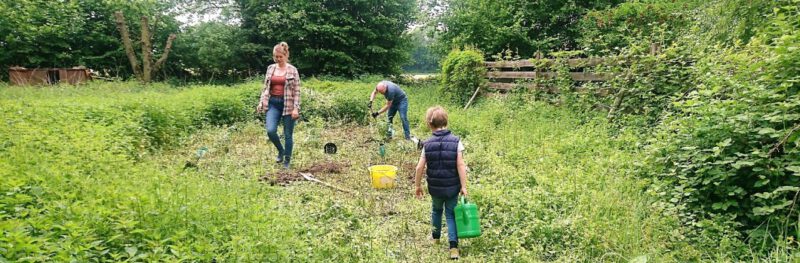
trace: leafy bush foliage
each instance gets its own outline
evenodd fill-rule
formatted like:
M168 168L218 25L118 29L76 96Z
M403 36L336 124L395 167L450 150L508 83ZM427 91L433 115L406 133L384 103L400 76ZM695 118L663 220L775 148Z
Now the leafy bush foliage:
M693 215L686 219L693 221L720 214L727 215L756 242L771 240L770 234L781 236L789 235L796 239L798 211L795 207L800 189L800 114L800 88L798 84L800 51L796 48L800 43L798 6L787 5L773 14L773 24L767 27L746 46L727 48L705 54L695 67L696 88L673 104L675 109L666 116L655 135L650 141L651 161L656 167L656 176L674 187L660 193L669 195L669 201L679 206L685 206Z
M617 55L618 49L636 45L640 42L658 43L665 46L669 46L679 36L684 32L692 17L692 11L700 3L695 1L649 1L647 2L630 2L621 4L614 8L590 11L582 18L579 25L580 31L579 44L591 54L598 55Z
M443 3L448 7L439 20L435 22L434 27L438 29L438 50L443 54L453 49L468 46L479 47L487 56L501 52L507 49L513 50L525 57L531 57L537 51L545 51L577 48L577 42L580 32L578 25L581 16L590 10L611 7L625 1L619 0L581 1L572 0L535 2L523 0L498 0L494 1L474 0L451 0L441 1L425 0L428 2Z
M394 0L379 2L368 0L361 0L345 2L317 1L289 1L277 3L260 0L236 1L243 20L242 26L248 42L260 46L250 58L256 58L253 64L263 64L255 68L263 68L272 61L257 58L271 58L272 45L285 40L290 46L292 63L297 66L301 74L343 76L351 79L363 74L397 74L401 72L401 66L409 60L410 40L408 35L403 33L414 18L415 2L407 0ZM276 30L290 27L294 30Z
M467 48L463 50L452 50L442 63L442 85L440 92L443 97L452 102L463 105L470 99L476 89L485 85L486 81L485 79L486 71L482 54L476 49Z
M63 67L84 66L98 70L108 70L110 74L125 76L130 74L131 70L124 51L121 47L121 41L112 15L116 11L122 11L128 19L134 18L127 22L133 35L139 35L139 16L160 17L151 21L153 39L166 39L168 35L179 31L179 22L173 17L165 15L172 6L168 2L139 2L123 1L119 2L99 1L56 2L34 0L21 0L19 1L3 1L0 5L0 46L3 50L0 54L1 79L6 79L7 75L6 69L11 66L20 66L32 68L43 67ZM163 50L164 41L154 41L154 48ZM175 64L167 63L168 69Z
M611 56L612 62L595 69L616 74L609 82L581 84L589 95L567 92L559 95L561 101L576 102L578 107L612 109L608 117L615 119L622 130L640 130L648 157L641 164L640 173L655 181L648 191L662 198L665 213L679 216L683 224L694 229L686 234L698 247L726 246L721 250L728 258L749 259L770 253L770 257L785 258L795 252L799 231L797 205L800 181L797 173L800 130L800 112L798 80L798 9L796 1L744 1L731 0L702 3L696 1L630 2L608 10L590 12L582 21L582 42L588 55ZM560 82L556 79L548 82L563 91L572 91L574 82ZM650 54L650 43L660 44L662 50L654 55ZM606 92L611 96L599 98L590 94Z
M304 82L303 115L308 118L314 117L329 121L335 121L356 122L364 125L368 120L369 112L367 102L371 92L377 82L355 81L346 83L333 81L311 79L313 80Z

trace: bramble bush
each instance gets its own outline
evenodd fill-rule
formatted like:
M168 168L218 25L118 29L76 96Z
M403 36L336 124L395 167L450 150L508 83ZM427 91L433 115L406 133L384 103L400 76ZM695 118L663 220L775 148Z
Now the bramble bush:
M347 82L313 79L304 82L302 114L306 118L317 117L329 121L339 120L349 122L356 122L364 125L368 120L368 98L377 81L369 80ZM381 96L378 94L375 105L376 109L381 106Z
M772 13L772 24L759 30L759 34L746 45L720 49L703 55L694 68L693 76L698 86L684 97L674 101L674 110L666 114L649 143L649 162L654 168L650 174L673 188L663 188L657 193L666 196L671 204L688 209L685 220L694 225L702 225L706 219L722 216L730 219L752 242L757 250L770 250L774 244L781 248L797 248L799 216L796 206L800 185L800 108L800 77L800 49L799 18L797 5L786 5Z
M617 55L620 48L634 46L646 39L667 45L673 42L682 33L680 29L684 28L689 24L692 17L692 10L699 5L699 1L652 1L640 2L625 2L613 8L601 10L593 10L584 15L579 23L580 33L579 44L591 55Z
M648 191L662 199L653 206L663 207L665 215L677 215L691 231L684 234L702 251L718 251L718 257L743 260L766 258L788 261L797 254L800 219L796 203L800 194L800 170L798 150L800 133L800 103L798 83L800 54L797 31L800 27L797 1L719 1L705 4L687 0L661 3L627 3L608 10L590 12L582 22L584 51L589 55L611 55L613 62L596 67L596 71L614 73L610 81L599 83L584 83L578 86L588 92L574 94L575 82L556 79L542 81L562 91L558 96L558 102L567 102L576 109L604 109L621 131L638 130L646 157L638 165L639 174L653 182ZM650 54L650 43L658 43L662 49L656 55ZM599 97L593 95L604 91L611 96ZM558 73L565 68L551 68Z
M584 84L587 89L611 89L609 98L586 98L618 110L610 118L621 117L618 123L623 129L640 129L648 157L641 163L640 174L654 181L648 192L662 197L670 213L679 215L683 223L693 229L688 235L698 247L714 248L722 239L728 257L743 259L763 256L766 251L771 258L787 258L796 253L799 223L796 205L800 183L798 145L800 130L800 99L798 95L798 62L800 57L797 31L800 27L797 1L757 1L751 5L732 0L699 5L685 10L674 8L694 4L690 1L657 4L641 3L624 4L612 10L589 13L583 24L594 34L584 34L584 43L590 47L589 51L617 55L623 63L598 67L598 70L616 73L616 77L605 83ZM655 57L648 54L648 43L660 43L663 49ZM669 14L647 16L642 15L661 10L676 10ZM742 10L747 18L742 20L737 18L743 14L729 10ZM630 23L642 19L656 20L646 23ZM616 99L620 102L617 108L613 107Z

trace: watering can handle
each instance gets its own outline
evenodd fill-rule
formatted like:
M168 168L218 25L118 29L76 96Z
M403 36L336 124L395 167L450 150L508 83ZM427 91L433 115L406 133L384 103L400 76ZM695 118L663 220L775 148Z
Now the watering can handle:
M460 195L460 198L459 203L463 205L464 204L466 204L466 197L464 195Z

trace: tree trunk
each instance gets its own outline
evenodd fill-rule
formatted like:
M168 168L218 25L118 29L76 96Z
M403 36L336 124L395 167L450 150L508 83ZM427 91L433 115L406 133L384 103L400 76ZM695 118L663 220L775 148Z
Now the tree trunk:
M176 35L174 34L170 34L168 38L163 52L161 56L155 64L153 68L154 73L155 72L159 71L167 59L172 47L172 43L175 38L176 40Z
M143 82L151 82L155 73L159 71L167 59L172 47L172 43L176 36L175 34L171 34L168 38L163 52L160 58L155 63L153 60L152 35L152 31L149 26L148 18L145 16L141 16L141 30L142 52L142 67L140 68L139 62L134 50L129 31L123 15L121 11L117 11L115 14L117 27L121 34L126 53L133 69L134 73L139 80Z
M152 79L152 70L151 66L152 62L152 48L150 32L149 27L148 20L146 16L141 16L141 30L142 52L142 61L143 65L142 69L143 73L143 82L150 82Z
M116 25L121 34L122 40L125 50L127 56L130 63L135 76L140 80L142 80L142 73L135 53L133 49L133 45L130 36L127 25L124 18L123 14L120 10L114 13L116 20Z

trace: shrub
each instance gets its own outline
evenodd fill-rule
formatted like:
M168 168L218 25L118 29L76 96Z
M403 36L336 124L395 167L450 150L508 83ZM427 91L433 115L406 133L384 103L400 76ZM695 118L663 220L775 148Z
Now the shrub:
M638 41L647 40L668 45L676 39L688 25L691 18L690 13L699 2L687 1L657 1L655 2L630 2L621 4L614 8L590 11L582 18L579 24L580 37L579 41L589 54L603 55L615 54L618 48L628 47Z
M302 105L302 114L305 119L316 117L329 121L339 120L350 122L356 122L362 124L366 123L369 110L367 104L370 93L377 82L375 78L365 81L361 81L345 83L346 82L322 81L314 79L304 82ZM378 103L376 98L376 107L379 107Z
M800 52L796 47L800 44L797 6L775 12L773 25L762 29L763 33L745 46L726 48L704 54L694 67L695 89L674 102L674 110L667 114L650 142L650 163L654 168L651 174L669 186L658 192L678 207L686 207L688 211L684 216L685 223L695 225L704 218L712 218L723 215L732 219L754 244L768 244L783 237L796 235L798 214L796 207L800 181L800 87L798 83Z
M442 86L440 90L441 95L452 102L463 105L470 99L476 89L480 87L485 86L486 82L485 78L486 70L483 57L481 52L475 49L468 48L464 50L454 50L448 54L442 64Z

